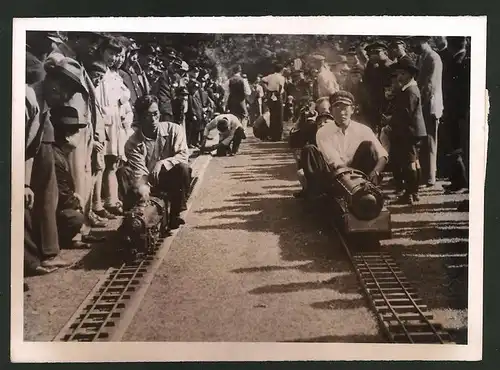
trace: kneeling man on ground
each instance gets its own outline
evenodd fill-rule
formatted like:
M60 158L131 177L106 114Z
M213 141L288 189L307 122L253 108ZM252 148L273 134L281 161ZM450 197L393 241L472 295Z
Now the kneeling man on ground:
M170 204L169 229L175 229L184 224L184 220L180 217L180 213L186 209L187 199L191 178L191 169L188 163L189 156L187 143L183 128L176 123L159 121L160 113L158 105L158 99L152 95L146 95L139 98L135 104L135 109L139 119L139 126L135 133L131 136L125 145L125 154L128 162L120 171L122 194L124 201L124 209L134 204L133 200L139 194L141 198L147 198L149 192L162 195L166 193L166 197Z
M331 186L329 174L344 167L349 167L357 169L365 173L372 182L377 185L381 180L381 172L384 168L388 159L388 154L371 129L367 126L351 119L354 109L354 98L351 93L344 91L339 91L330 96L332 119L326 120L316 135L316 145L306 145L303 149L301 155L301 163L308 185L308 192L312 195L322 194Z
M234 114L221 114L214 118L205 128L203 140L201 148L201 152L210 152L217 149L216 156L236 155L242 140L247 139L241 122ZM213 146L206 147L206 142L210 132L216 128L219 132L219 143Z

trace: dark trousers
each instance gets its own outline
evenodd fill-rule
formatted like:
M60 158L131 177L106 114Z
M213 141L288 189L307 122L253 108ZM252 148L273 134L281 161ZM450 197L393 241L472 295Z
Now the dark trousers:
M247 138L245 134L245 130L243 130L243 127L238 127L234 133L234 134L233 138L227 147L219 147L219 149L217 149L217 155L226 155L229 149L232 153L236 154L240 148L241 142L242 140Z
M59 211L57 215L57 219L60 245L63 247L67 247L71 245L73 239L80 231L85 219L83 213L77 210L71 209L65 209Z
M43 257L50 257L55 256L60 252L57 227L56 212L58 200L58 191L53 152L53 147L51 143L42 143L39 151L35 157L33 167L31 182L31 186L34 193L34 203L32 213L32 220L31 239L40 248L40 252Z
M395 181L398 187L405 190L406 194L417 194L420 177L419 149L421 138L417 138L403 134L398 135L394 135L392 140L390 158Z
M154 194L162 193L166 193L166 199L170 204L170 212L173 217L178 216L180 212L184 211L187 207L187 198L191 181L191 169L189 165L185 163L179 163L168 171L164 169L160 172L159 183L151 192ZM123 206L126 211L131 208L136 204L139 199L134 191L137 182L133 175L133 170L127 166L123 166L116 172L120 183L119 189L123 200ZM142 182L147 183L148 179L144 178Z
M422 180L429 184L435 184L436 181L437 167L438 133L439 125L439 120L429 114L424 114L424 118L426 126L427 138L423 143L420 155L420 161L422 169Z
M32 210L25 209L24 216L24 266L26 271L34 271L40 264L40 252L39 248L37 244L33 239L33 234Z
M454 124L449 128L449 133L452 138L452 144L448 152L449 162L449 178L453 187L464 187L468 186L469 167L468 157L469 159L469 140L470 136L469 129L469 119L465 116L460 118L454 118L452 122Z
M307 186L310 191L314 193L323 193L331 190L331 171L323 155L315 145L308 144L302 149L299 164L303 171L307 182ZM378 159L374 144L369 141L364 141L358 147L350 167L361 171L368 175L374 169Z
M281 97L279 97L274 102L271 98L267 99L267 104L269 109L270 115L270 136L272 141L277 141L281 140L282 136L283 128L283 106Z

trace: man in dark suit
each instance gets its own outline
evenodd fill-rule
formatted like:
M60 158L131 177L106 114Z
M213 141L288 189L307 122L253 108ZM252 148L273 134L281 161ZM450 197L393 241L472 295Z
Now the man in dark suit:
M248 113L247 109L246 102L247 97L251 95L251 90L249 85L247 81L245 81L241 75L242 70L241 66L237 65L234 70L234 74L229 81L229 94L227 104L227 110L231 113L238 117L241 121L248 117Z
M188 107L186 115L186 123L187 141L190 148L196 148L201 142L201 134L204 128L204 117L202 97L199 90L201 85L195 79L188 82Z
M390 78L391 70L391 62L388 56L386 43L381 42L376 42L367 46L366 50L370 58L364 73L364 81L368 94L370 98L366 107L365 117L370 127L375 131L377 131L381 124L382 118L381 114L385 100L384 87Z
M418 70L414 63L409 59L403 59L394 65L392 69L396 72L398 82L402 87L400 91L396 93L393 102L392 116L389 122L391 142L390 157L395 174L394 178L399 178L404 181L403 189L406 191L397 199L395 203L404 204L412 204L420 199L418 198L419 178L419 163L417 146L420 140L426 136L426 129L422 111L422 104L419 89L415 80Z
M470 124L469 120L470 78L470 58L467 54L465 37L448 37L448 48L450 53L450 57L445 67L445 79L443 83L444 89L444 111L443 120L445 133L450 139L448 154L451 161L451 165L449 177L451 182L450 186L445 189L449 192L462 192L467 188L468 184L469 131Z

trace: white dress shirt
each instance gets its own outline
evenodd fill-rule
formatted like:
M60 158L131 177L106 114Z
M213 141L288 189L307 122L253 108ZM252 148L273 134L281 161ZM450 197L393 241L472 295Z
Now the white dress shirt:
M266 83L268 92L269 91L278 92L282 92L284 88L285 83L285 79L283 75L279 73L274 73L269 75L262 78L262 81Z
M388 153L384 148L371 129L365 125L352 120L344 133L340 127L332 120L328 120L317 132L316 139L318 148L325 158L329 165L340 166L350 166L357 150L360 144L364 141L368 141L373 142L379 159L383 157L388 157Z

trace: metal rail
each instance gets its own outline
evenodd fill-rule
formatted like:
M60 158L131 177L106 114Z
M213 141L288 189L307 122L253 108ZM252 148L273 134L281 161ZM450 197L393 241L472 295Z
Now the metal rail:
M115 335L114 331L120 327L120 322L126 314L127 307L137 299L136 294L144 284L144 280L150 280L153 273L153 260L158 259L157 255L166 237L159 237L152 252L137 262L131 263L123 263L120 267L108 269L63 328L52 341L83 341L88 342L109 340ZM197 176L193 176L188 194L190 197L198 180Z
M370 247L374 245L349 245L344 236L334 224L333 226L353 266L370 305L376 316L381 328L385 333L389 341L395 343L422 343L453 344L451 338L441 325L433 321L433 315L427 311L427 307L418 296L416 291L409 283L401 270L397 267L397 263L391 256L381 252L363 252L363 247ZM367 243L376 244L380 248L378 242L373 239Z

